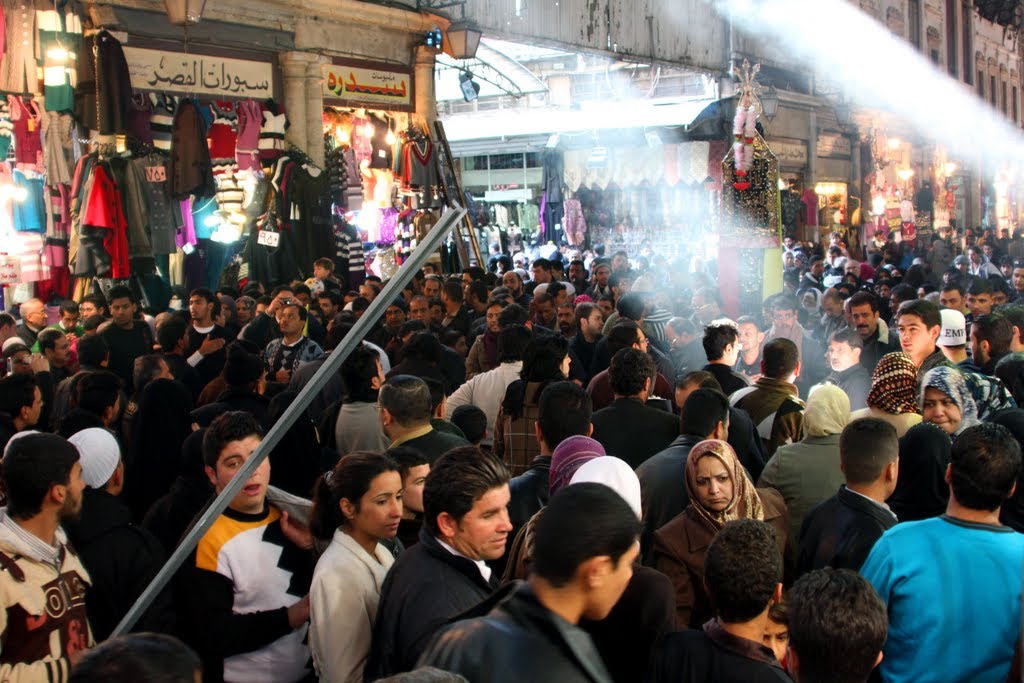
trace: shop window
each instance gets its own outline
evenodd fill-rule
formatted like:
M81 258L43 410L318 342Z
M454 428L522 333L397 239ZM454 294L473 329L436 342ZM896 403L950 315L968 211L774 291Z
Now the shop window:
M972 48L971 20L972 16L972 7L970 2L964 2L962 6L961 25L963 71L965 80L968 85L972 84L973 78L973 72L971 61L973 53ZM947 33L952 35L954 28L950 23Z
M530 152L525 154L526 168L540 168L543 166L542 155L538 152Z
M524 169L524 155L521 153L514 153L512 154L498 154L490 156L490 166L491 170L501 170Z
M477 155L479 156L466 157L462 159L463 171L484 171L488 169L488 157L485 155Z

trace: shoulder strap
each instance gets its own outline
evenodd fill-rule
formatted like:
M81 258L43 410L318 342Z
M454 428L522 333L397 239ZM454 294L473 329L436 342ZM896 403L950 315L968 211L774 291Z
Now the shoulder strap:
M0 571L4 571L9 572L14 579L19 582L25 582L25 573L17 563L17 559L21 558L18 556L12 557L0 551Z

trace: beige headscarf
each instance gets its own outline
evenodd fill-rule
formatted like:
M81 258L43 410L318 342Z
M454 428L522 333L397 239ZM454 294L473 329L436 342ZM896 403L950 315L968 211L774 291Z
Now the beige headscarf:
M841 433L849 421L851 410L849 396L837 386L830 384L821 384L812 388L808 397L804 411L803 424L805 436L820 437Z
M727 442L719 440L705 440L694 446L688 455L685 474L685 482L691 505L702 519L717 533L727 522L738 519L764 520L764 514L760 498L745 469L740 462L734 450ZM712 512L701 504L696 488L697 466L700 460L707 457L714 457L721 461L730 475L733 486L733 499L725 510Z

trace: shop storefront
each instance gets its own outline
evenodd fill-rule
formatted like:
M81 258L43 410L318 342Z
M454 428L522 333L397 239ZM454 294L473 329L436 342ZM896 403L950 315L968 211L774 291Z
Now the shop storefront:
M448 24L435 16L342 0L313 28L299 6L246 22L227 8L212 9L186 40L162 13L102 5L86 16L77 4L25 18L24 47L5 51L0 117L0 225L0 284L5 284L6 306L34 295L46 299L106 290L114 283L128 282L155 308L163 308L172 287L239 285L251 279L265 283L309 277L316 257L335 256L338 274L363 273L353 257L380 227L358 232L348 221L347 190L328 161L340 137L338 124L326 135L325 101L351 99L384 114L368 138L349 130L350 147L369 146L368 158L379 151L373 141L397 139L391 155L407 158L404 142L415 129L426 137L426 123L434 118L431 71L435 52L422 46L425 32ZM364 72L333 51L343 33L346 51L378 57L377 71ZM398 74L398 80L374 81L382 73ZM370 192L384 210L383 189ZM367 188L357 163L360 195ZM424 203L409 200L403 206L420 208ZM400 101L384 106L374 97ZM409 172L396 163L397 174Z

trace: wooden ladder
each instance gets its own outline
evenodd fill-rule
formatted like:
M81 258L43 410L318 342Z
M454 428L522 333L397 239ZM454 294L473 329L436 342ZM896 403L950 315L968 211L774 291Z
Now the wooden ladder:
M439 168L439 175L446 202L449 207L455 204L464 205L465 199L450 147L442 121L438 120L433 123L437 142L435 146ZM462 266L477 265L486 268L486 264L482 256L474 227L468 212L457 226L453 236ZM472 250L472 255L468 252L467 243Z

